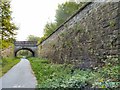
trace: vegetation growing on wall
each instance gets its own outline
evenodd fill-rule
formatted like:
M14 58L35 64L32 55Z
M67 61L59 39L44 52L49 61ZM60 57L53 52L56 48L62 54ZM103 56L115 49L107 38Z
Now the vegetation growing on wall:
M111 3L107 2L109 3L89 3L85 8L78 13L72 18L59 28L51 37L47 38L47 40L41 44L42 48L40 49L39 50L39 54L40 56L49 58L51 60L56 63L67 63L65 62L71 63L75 63L75 65L77 64L79 68L98 68L104 66L108 63L113 63L113 65L119 65L117 64L119 63L115 61L118 59L118 30L119 32L118 20L117 20L119 15L118 14L118 3ZM112 13L115 13L115 16L108 16ZM114 5L111 9L113 11L109 10L112 5ZM51 44L55 43L54 44L54 45ZM116 15L116 20L115 18ZM107 59L110 58L112 59Z

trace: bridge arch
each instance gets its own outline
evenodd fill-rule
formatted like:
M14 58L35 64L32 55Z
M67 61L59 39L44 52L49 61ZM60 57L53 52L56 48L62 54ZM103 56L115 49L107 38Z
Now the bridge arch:
M31 52L33 57L35 57L35 53L32 49L28 48L21 48L19 49L14 52L15 56L16 57L17 57L17 53L21 50L27 50Z
M16 57L17 56L17 52L21 50L27 50L31 52L33 57L37 56L37 41L15 41L14 44L14 56Z

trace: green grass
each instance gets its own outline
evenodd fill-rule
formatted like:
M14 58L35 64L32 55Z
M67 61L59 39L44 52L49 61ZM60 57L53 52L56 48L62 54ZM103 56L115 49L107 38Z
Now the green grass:
M105 88L118 88L120 83L119 82L119 73L118 71L120 67L119 65L115 66L105 66L101 68L96 71L97 70L81 70L75 69L73 73L72 70L72 65L60 64L54 64L50 63L47 59L39 58L29 58L30 62L31 62L32 68L34 72L37 79L38 83L37 87L40 88L79 88L88 86L88 87Z
M1 64L0 62L0 78L2 76L15 65L21 60L18 58L4 58L0 60Z

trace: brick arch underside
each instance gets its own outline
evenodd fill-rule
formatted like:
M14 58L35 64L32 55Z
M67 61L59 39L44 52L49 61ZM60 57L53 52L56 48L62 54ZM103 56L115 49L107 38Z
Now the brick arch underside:
M31 52L33 57L35 57L35 53L32 49L28 48L23 48L16 50L14 53L15 57L17 57L17 52L21 50L27 50Z

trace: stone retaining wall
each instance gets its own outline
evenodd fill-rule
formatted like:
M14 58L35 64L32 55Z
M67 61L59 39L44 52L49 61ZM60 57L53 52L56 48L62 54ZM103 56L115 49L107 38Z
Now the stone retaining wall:
M51 60L55 63L72 63L76 65L78 65L83 68L91 68L102 65L106 62L103 62L110 57L117 58L118 58L118 48L119 44L118 41L118 37L120 26L120 3L118 2L106 2L108 3L102 2L91 2L93 3L88 3L86 6L81 9L63 24L51 35L44 41L37 47L39 47L38 52L38 56L47 58Z

